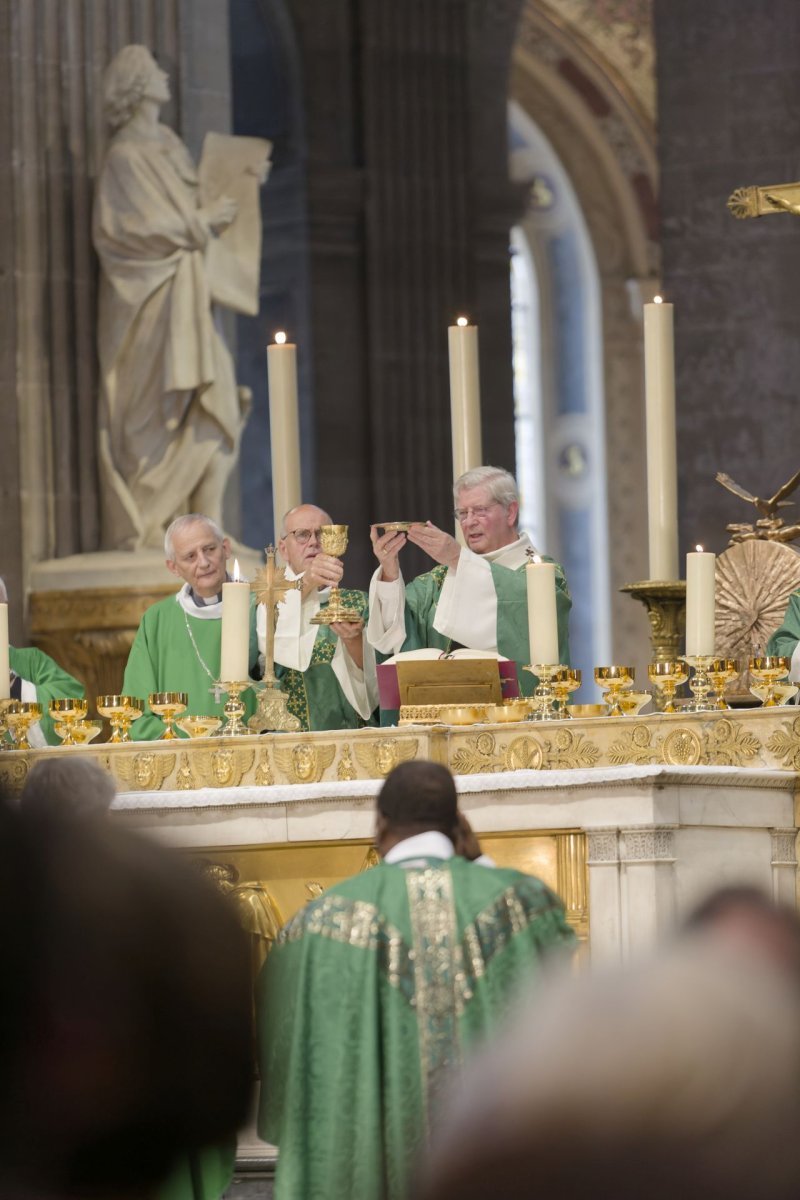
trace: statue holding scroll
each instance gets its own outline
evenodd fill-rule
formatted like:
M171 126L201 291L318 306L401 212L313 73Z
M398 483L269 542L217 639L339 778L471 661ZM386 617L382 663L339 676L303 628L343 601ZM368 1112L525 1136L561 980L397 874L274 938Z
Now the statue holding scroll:
M178 136L159 121L160 107L170 99L168 79L145 46L126 45L107 68L104 86L106 114L113 133L98 181L93 218L93 239L101 264L98 335L101 382L99 441L104 545L115 550L161 545L165 528L178 512L203 511L220 524L224 488L235 461L247 407L235 381L233 362L215 322L214 302L251 315L257 313L261 230L258 191L267 174L270 143L257 139L208 134L198 171Z

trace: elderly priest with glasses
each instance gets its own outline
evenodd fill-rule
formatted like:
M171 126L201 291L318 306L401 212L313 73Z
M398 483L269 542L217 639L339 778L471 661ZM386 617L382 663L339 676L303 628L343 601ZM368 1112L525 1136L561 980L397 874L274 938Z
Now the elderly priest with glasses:
M288 711L300 720L302 730L356 728L369 722L378 702L374 652L363 634L367 613L367 596L361 591L342 589L340 593L344 606L361 614L361 621L315 624L312 619L327 607L331 588L338 586L344 572L341 560L321 551L320 527L332 524L329 514L316 506L303 503L286 513L278 548L286 566L286 579L302 581L300 588L288 591L278 610L274 647L276 674L288 698ZM264 654L266 638L266 615L264 605L258 605L257 624L260 654Z
M373 648L386 655L430 646L447 652L459 646L498 653L516 662L521 693L530 693L535 679L520 668L530 662L526 578L524 569L534 548L528 535L518 529L519 500L516 482L509 472L493 466L480 466L461 475L454 484L455 516L463 532L465 545L429 522L412 525L408 533L393 531L379 532L380 526L372 526L371 539L380 565L373 577L370 590L368 636ZM568 620L571 600L562 568L556 563L556 598L560 663L569 663ZM407 539L425 551L436 564L433 569L405 585L397 558Z

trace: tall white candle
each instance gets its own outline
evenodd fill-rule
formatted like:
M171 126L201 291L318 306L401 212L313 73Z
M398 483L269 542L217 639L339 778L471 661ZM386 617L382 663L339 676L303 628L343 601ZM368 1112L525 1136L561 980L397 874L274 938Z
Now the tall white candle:
M699 545L696 552L689 552L686 557L686 657L712 656L715 652L715 554L703 551Z
M294 344L287 342L285 333L280 332L275 335L275 343L268 346L267 350L273 507L276 542L284 514L302 502L296 348Z
M660 297L653 304L644 304L644 340L645 362L647 476L649 543L649 572L651 580L668 581L678 580L677 469L675 403L673 305L661 302Z
M8 699L10 695L10 673L9 650L8 617L8 603L0 603L0 699Z
M234 561L234 582L224 582L222 590L222 613L220 681L225 682L247 681L249 675L250 603L250 587L247 581L239 581L239 572L238 561Z
M467 317L459 317L456 324L448 328L453 472L453 478L457 479L464 472L482 464L478 339L478 326L468 324Z
M555 564L544 562L537 558L526 565L527 598L530 658L530 664L554 665L559 662L559 656L555 580Z

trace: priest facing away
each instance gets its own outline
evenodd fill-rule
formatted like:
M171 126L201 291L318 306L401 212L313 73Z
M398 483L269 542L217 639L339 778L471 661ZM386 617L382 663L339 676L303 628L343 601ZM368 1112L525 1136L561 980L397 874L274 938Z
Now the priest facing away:
M575 940L558 897L539 880L514 870L478 865L479 846L458 809L454 779L446 767L417 760L395 768L378 795L375 843L383 862L335 886L305 906L281 931L260 975L258 1004L262 1088L258 1122L260 1136L279 1147L275 1200L406 1200L412 1183L415 1160L439 1114L443 1094L471 1049L493 1032L521 987L536 977L547 957L567 959Z
M123 693L144 699L154 692L184 692L188 694L187 714L223 716L224 696L215 690L220 668L222 609L222 584L228 580L226 564L231 552L229 540L215 522L206 516L194 513L176 518L167 529L165 537L166 566L184 582L176 594L154 604L145 612L133 642L124 674ZM132 736L137 740L154 740L163 733L164 726L158 717L146 708L145 715L132 725ZM257 662L258 655L255 626L255 605L250 605L249 660L251 673ZM255 693L249 688L241 694L245 707L245 720L254 714Z
M447 652L459 645L476 650L493 651L516 662L520 692L528 695L536 684L533 675L521 668L530 663L526 573L529 551L535 551L530 538L518 529L519 497L514 476L500 467L482 466L464 473L454 483L455 514L467 544L462 547L454 537L429 522L412 525L408 533L391 531L379 534L380 526L372 526L371 539L379 564L370 586L368 638L377 651L388 655L429 646ZM568 622L571 600L562 567L556 563L556 598L560 663L569 664ZM405 585L397 556L407 540L422 548L438 565Z

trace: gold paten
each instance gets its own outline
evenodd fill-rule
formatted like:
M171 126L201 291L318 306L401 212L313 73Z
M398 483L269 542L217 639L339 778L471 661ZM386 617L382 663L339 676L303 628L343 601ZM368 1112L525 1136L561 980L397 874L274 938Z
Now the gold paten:
M284 601L289 590L299 590L303 584L301 580L287 581L285 569L276 565L274 545L269 545L265 550L266 564L256 574L251 586L257 602L265 606L265 663L262 683L255 686L257 707L254 715L248 720L247 725L250 730L260 733L271 730L285 732L298 731L301 727L300 720L288 711L288 696L282 691L274 671L274 642L278 613L278 605Z
M362 613L355 609L348 608L342 600L340 587L331 587L328 604L324 609L320 609L311 620L312 624L329 625L340 622L351 623L361 622L363 618ZM342 556L346 551L348 542L348 525L322 525L319 531L320 546L323 552L337 558Z

